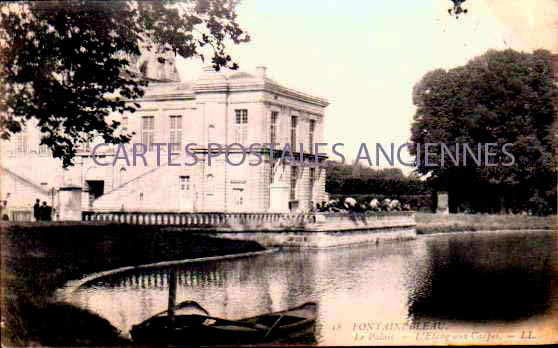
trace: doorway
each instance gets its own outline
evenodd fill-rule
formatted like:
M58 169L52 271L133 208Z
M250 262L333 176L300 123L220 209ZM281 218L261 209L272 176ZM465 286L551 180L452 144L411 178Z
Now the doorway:
M104 181L102 180L87 180L86 183L88 187L89 197L89 206L91 207L94 200L103 195L104 193Z

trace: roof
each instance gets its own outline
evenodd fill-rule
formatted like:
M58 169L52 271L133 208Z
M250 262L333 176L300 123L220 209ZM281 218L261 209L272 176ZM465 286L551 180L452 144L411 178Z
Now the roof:
M265 69L256 74L252 74L244 71L216 71L211 67L205 67L202 75L196 81L168 82L159 81L157 82L151 82L146 90L146 94L143 100L155 99L159 100L182 99L194 99L196 94L207 92L259 91L266 91L289 98L295 99L322 107L326 107L329 103L326 99L310 95L284 86L266 76L265 75Z

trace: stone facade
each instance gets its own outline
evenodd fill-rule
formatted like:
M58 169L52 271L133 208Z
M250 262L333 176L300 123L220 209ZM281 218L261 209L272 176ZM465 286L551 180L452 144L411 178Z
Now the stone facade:
M191 82L165 81L151 82L144 97L138 101L140 109L132 114L115 114L110 117L120 122L120 131L133 135L130 144L119 147L94 142L84 147L76 160L76 165L68 170L62 170L60 161L51 158L50 153L38 145L40 133L29 124L24 133L3 146L1 199L8 197L9 206L20 209L31 208L35 198L46 200L56 208L60 203L58 193L61 187L82 187L81 210L105 211L232 212L267 212L270 206L270 183L281 184L289 187L289 207L284 207L288 211L308 211L313 204L325 200L325 168L302 167L293 170L291 165L278 161L284 145L294 140L298 151L301 142L304 146L302 156L312 163L316 158L310 145L323 141L323 123L327 101L285 87L268 78L263 67L254 74L242 72L216 72L207 67L199 79ZM265 144L273 140L277 144L271 165L269 150L253 144L252 153L243 158L240 145L229 146L234 143L242 144L247 151L253 143ZM212 149L217 149L218 143L222 148L230 146L228 155L210 156ZM169 161L168 143L175 143L174 154ZM148 151L141 157L144 144ZM187 151L183 148L192 142Z

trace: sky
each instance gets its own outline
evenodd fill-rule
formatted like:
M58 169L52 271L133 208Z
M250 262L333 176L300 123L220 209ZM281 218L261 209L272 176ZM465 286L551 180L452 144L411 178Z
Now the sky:
M380 143L385 149L393 142L396 147L409 141L411 125L415 108L412 102L412 88L426 72L439 68L447 69L461 65L490 49L512 49L529 52L542 47L558 54L558 0L468 0L462 5L469 11L457 19L447 13L453 2L446 0L243 0L237 9L239 25L251 35L251 42L230 47L229 51L243 71L253 72L258 65L266 66L268 75L279 83L327 99L330 103L325 112L325 142L332 144L339 142L345 144L342 151L351 163L356 157L361 143L366 143L375 162L375 143ZM177 67L183 80L195 79L201 72L202 62L190 60L180 60ZM394 163L407 173L413 169ZM391 166L384 159L379 167Z

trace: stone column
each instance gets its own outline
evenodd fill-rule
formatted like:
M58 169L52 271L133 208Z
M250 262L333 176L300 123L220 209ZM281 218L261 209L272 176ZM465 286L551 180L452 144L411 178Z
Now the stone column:
M82 192L81 187L75 186L68 186L64 187L60 187L58 194L59 198L59 221L81 221L82 215L82 209L81 204Z
M281 182L277 183L272 183L270 186L270 203L269 212L281 213L285 213L289 212L289 186Z
M449 214L448 193L443 191L441 191L437 193L437 213L440 213L445 215Z
M280 161L276 161L273 168L273 182L269 185L270 193L270 199L269 212L280 213L287 213L290 211L289 206L289 202L290 188L289 183L286 183L284 177L285 169L285 165Z

